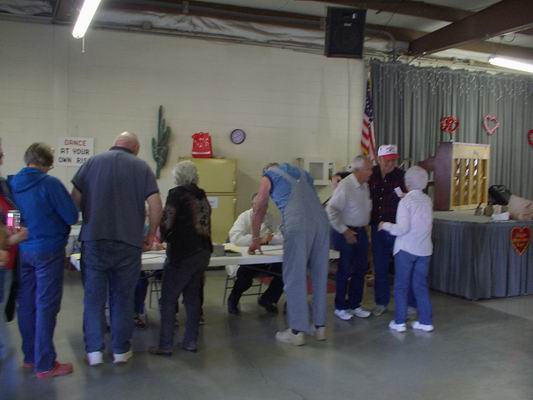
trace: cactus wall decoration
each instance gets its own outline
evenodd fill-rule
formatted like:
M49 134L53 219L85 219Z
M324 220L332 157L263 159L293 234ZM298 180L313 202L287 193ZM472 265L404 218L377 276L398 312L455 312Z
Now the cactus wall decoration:
M158 126L157 139L152 137L152 154L154 159L156 163L156 178L160 178L161 169L165 166L169 150L169 141L171 132L170 127L166 126L166 121L163 117L163 106L160 106L158 113Z

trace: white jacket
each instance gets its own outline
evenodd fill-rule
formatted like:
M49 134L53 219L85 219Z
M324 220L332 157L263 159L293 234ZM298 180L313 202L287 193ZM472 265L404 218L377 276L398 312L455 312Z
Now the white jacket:
M229 239L231 243L237 246L249 246L252 241L252 223L251 219L253 210L249 209L241 213L233 225L229 232ZM274 224L272 214L267 213L261 226L260 235L262 237L266 236L271 232L274 236L270 244L274 245L283 243L283 239L282 235Z

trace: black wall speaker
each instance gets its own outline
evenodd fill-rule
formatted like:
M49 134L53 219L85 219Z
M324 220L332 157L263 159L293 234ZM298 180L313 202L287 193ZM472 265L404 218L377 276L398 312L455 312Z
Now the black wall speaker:
M351 9L345 8L329 7L328 10L326 24L325 49L325 56L330 57L355 58L362 58L363 53L364 33L366 14L366 10Z

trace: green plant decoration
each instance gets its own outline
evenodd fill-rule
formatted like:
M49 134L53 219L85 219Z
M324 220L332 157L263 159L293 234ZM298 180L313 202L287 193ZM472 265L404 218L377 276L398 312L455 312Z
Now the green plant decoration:
M171 132L170 127L166 126L166 121L163 117L163 106L160 106L158 113L158 126L157 139L152 137L152 154L154 159L156 163L156 178L160 179L160 174L162 169L166 163L169 150L169 141Z

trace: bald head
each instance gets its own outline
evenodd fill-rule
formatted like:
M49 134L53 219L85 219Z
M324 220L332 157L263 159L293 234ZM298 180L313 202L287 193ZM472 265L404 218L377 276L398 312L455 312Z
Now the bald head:
M116 138L114 142L114 146L119 147L125 148L131 151L136 155L139 153L140 145L137 136L133 133L127 132L123 132Z

